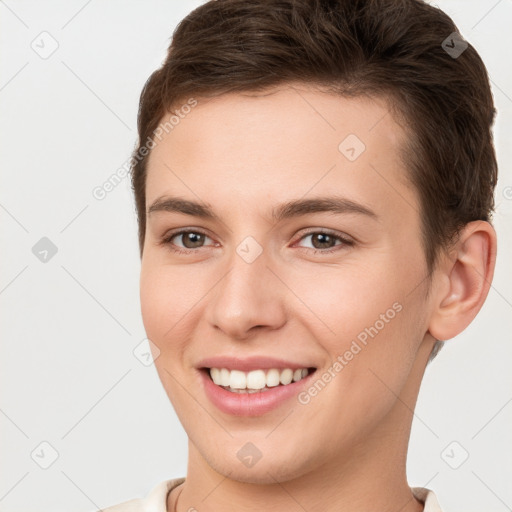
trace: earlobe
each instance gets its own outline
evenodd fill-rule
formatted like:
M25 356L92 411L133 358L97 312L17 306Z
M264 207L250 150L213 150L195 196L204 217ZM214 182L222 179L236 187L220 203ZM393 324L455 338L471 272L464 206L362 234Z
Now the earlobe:
M466 225L460 236L456 245L450 253L452 257L446 260L441 270L445 286L440 286L437 294L434 299L433 308L429 326L429 333L437 339L445 341L454 337L464 330L475 317L481 308L488 294L494 273L497 244L495 231L490 223L483 221L473 221Z

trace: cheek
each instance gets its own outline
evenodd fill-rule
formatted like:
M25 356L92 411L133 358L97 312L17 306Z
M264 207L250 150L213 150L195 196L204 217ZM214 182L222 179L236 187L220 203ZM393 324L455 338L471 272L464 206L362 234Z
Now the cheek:
M158 347L158 354L154 361L155 367L165 390L172 404L178 408L186 406L186 404L180 404L180 387L176 380L176 376L181 372L184 351L187 346L189 323L192 318L189 303L191 292L182 289L184 278L180 277L180 273L158 264L151 264L147 261L142 264L140 282L140 296L142 319L147 337Z
M149 256L142 264L140 280L140 300L143 323L148 337L158 345L162 351L173 349L184 343L188 332L197 320L205 301L205 295L211 285L199 271L185 266L172 266L159 262Z
M344 377L336 379L339 386L356 389L357 399L364 401L382 386L377 376L381 376L392 389L399 388L405 380L413 362L417 348L423 337L424 307L421 296L422 287L411 293L415 285L422 281L421 266L397 264L400 254L381 254L369 264L346 263L339 271L327 268L315 272L314 278L303 272L301 277L289 275L289 282L295 282L294 291L309 308L303 315L298 315L329 356L332 365L340 357L342 367L336 374Z
M379 265L377 261L362 265L360 261L346 259L338 268L326 267L313 269L301 268L287 273L286 282L293 283L294 294L300 299L294 314L308 323L308 327L321 339L326 340L331 347L346 351L351 340L356 338L360 333L363 338L365 334L365 328L369 328L376 323L380 331L398 316L397 311L401 307L395 304L401 301L402 295L400 287L390 270ZM382 321L380 315L385 315ZM304 314L300 313L304 307Z
M180 299L182 299L182 294L179 273L165 271L159 266L146 261L142 265L140 281L140 297L142 318L146 332L149 338L154 340L162 349L164 340L173 334L169 330L184 313L181 312Z
M324 413L317 415L325 421L324 427L330 430L333 438L342 443L354 442L353 435L363 437L393 411L406 385L413 367L418 337L414 332L414 319L410 316L410 303L400 303L401 308L392 309L386 316L388 323L378 317L380 313L386 314L388 303L384 300L381 307L374 309L359 308L352 317L341 318L335 340L325 345L331 359L330 368L322 370L316 378L328 382L316 398L311 398L312 402L316 401L316 411L320 406Z
M141 310L144 327L149 338L153 339L154 335L158 330L159 319L161 319L160 311L162 307L162 288L158 283L157 277L155 272L149 269L149 265L143 265L141 270L140 285L140 296Z
M190 282L182 272L151 262L149 259L142 264L140 279L140 298L142 318L148 337L154 336L156 342L162 343L174 336L172 327L193 308L194 304L198 300L194 297L199 294L199 290L190 286Z

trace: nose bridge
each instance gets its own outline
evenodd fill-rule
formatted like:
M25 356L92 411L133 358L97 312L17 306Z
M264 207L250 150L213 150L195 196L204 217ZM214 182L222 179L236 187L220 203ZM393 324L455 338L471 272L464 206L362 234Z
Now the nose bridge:
M229 268L219 283L209 302L209 322L215 327L219 328L229 337L243 338L247 336L252 327L258 326L273 329L280 327L285 320L284 308L280 298L282 291L274 275L267 267L269 263L267 251L252 237L247 237L234 249L229 262Z

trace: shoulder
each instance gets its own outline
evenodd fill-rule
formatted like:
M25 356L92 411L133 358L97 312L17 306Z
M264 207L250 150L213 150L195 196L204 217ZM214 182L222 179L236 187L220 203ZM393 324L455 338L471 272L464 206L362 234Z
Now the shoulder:
M166 505L168 493L175 487L181 484L186 479L183 477L163 481L156 485L145 497L133 499L102 509L102 512L167 512Z
M413 495L422 502L424 503L424 512L443 512L441 509L436 496L432 490L420 487L411 488Z

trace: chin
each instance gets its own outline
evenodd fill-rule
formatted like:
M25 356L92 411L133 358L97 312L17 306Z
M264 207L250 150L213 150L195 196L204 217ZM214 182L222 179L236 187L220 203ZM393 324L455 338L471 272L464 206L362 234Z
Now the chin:
M250 467L246 467L243 462L240 461L235 452L234 458L226 459L225 454L211 457L205 457L209 466L222 476L241 483L266 485L286 482L298 478L310 472L312 468L306 460L299 462L296 456L284 456L279 458L262 455L260 459Z

